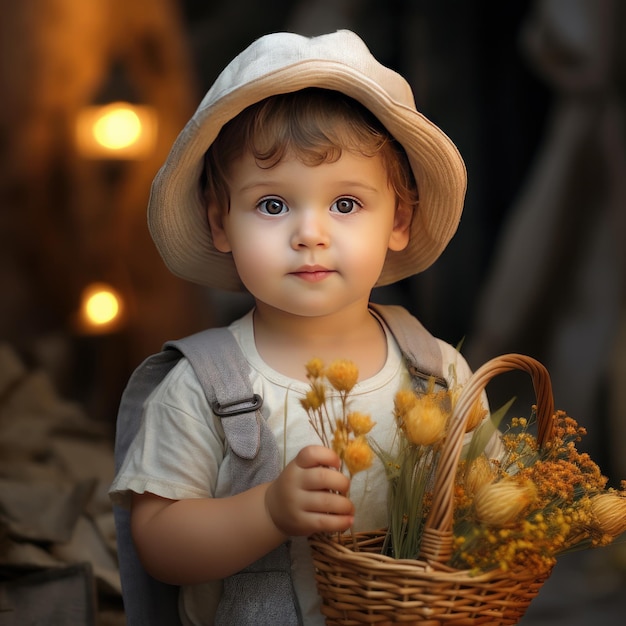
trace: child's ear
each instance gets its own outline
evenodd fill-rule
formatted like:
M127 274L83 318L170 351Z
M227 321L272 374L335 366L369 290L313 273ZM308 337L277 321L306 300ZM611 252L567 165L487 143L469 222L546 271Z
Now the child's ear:
M207 211L208 219L214 245L218 251L226 253L231 252L231 248L228 239L224 225L224 210L214 202L209 204Z
M408 245L410 236L410 227L413 214L413 207L403 202L399 202L395 212L393 228L389 241L389 249L396 251L403 250Z

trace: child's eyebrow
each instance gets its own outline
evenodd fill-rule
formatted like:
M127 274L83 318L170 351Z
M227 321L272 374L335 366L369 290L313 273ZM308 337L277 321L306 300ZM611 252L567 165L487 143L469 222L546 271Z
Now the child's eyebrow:
M287 183L283 181L261 180L248 182L247 183L238 188L239 192L244 192L257 190L265 188L270 189L276 187L283 187L288 184L292 184L291 182ZM375 193L379 191L379 187L371 185L364 181L348 179L344 180L338 181L332 183L332 187L342 188L343 187L347 187L353 189L358 188L368 192L373 192Z
M347 180L345 181L341 181L337 183L337 186L342 187L350 187L354 188L354 187L363 189L364 191L375 192L379 192L379 187L369 184L363 181Z
M241 186L238 189L239 192L245 192L258 189L265 188L269 188L276 187L280 185L280 183L274 181L260 180L258 181L252 181Z

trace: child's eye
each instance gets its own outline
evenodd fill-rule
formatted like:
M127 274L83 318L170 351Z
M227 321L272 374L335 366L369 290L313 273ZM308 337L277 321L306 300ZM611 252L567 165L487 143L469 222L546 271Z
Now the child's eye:
M343 197L334 202L331 208L334 211L343 214L348 214L356 211L362 206L356 199L348 197Z
M277 198L265 198L258 203L257 207L260 212L270 215L279 215L287 211L288 209L287 205L281 200Z

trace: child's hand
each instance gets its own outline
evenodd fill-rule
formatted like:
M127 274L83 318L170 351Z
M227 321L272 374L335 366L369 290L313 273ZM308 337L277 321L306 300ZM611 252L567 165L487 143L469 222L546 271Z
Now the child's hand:
M353 524L354 508L352 502L346 497L350 484L349 478L339 471L340 460L336 453L330 449L322 446L307 446L300 451L294 460L287 465L280 475L266 490L265 503L270 516L277 528L287 535L296 536L307 536L316 532L331 532L344 531Z

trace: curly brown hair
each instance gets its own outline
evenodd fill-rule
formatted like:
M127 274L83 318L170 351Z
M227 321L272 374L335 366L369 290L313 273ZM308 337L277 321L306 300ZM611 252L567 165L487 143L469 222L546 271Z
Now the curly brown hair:
M417 185L405 151L373 114L357 101L339 92L316 88L308 88L296 92L272 96L248 107L225 125L205 155L205 164L201 184L207 205L215 203L223 210L229 210L229 173L233 163L249 150L261 167L272 168L288 154L293 154L305 164L313 166L338 160L344 150L365 156L380 154L388 174L389 183L399 200L412 207L418 203Z

